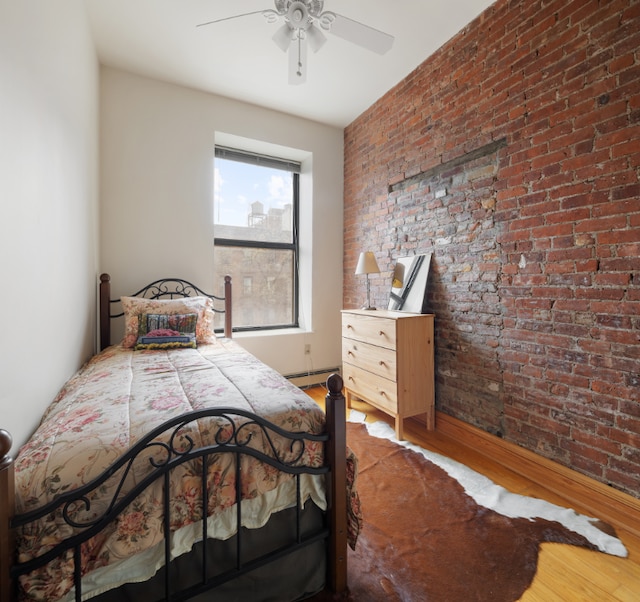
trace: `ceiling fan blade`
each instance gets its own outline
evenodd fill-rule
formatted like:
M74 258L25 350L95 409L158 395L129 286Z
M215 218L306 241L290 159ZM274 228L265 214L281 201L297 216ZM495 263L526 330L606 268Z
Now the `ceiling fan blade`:
M333 34L346 40L381 55L389 51L393 45L394 37L388 34L338 14L325 12L322 16L321 26L329 31Z
M288 24L285 24L280 27L272 37L273 40L280 49L284 52L286 52L290 46L292 41L292 31Z
M221 22L239 18L256 14L260 14L265 13L264 9L259 11L255 11L236 15L219 19L214 20L196 25L196 27L200 27Z
M304 37L297 36L290 45L289 50L289 84L296 85L302 84L306 82L307 61L307 49L306 38Z
M321 32L319 28L312 24L306 31L306 34L308 38L309 45L314 53L320 50L327 40L323 33Z

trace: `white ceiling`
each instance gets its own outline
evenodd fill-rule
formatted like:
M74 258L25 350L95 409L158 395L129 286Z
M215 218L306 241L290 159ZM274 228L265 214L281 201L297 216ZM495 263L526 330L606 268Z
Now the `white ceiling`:
M328 33L326 43L316 54L309 51L307 83L295 86L288 84L288 57L270 38L283 22L269 24L260 13L203 27L195 27L200 23L255 11L274 8L273 0L85 0L94 38L101 63L135 73L240 100L340 127L346 126L491 4L495 0L325 0L324 8L394 36L395 40L390 52L381 56Z

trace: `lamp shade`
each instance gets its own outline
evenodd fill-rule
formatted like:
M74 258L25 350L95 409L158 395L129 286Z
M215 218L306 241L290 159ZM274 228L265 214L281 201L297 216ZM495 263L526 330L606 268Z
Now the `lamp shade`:
M358 262L355 273L356 275L365 274L379 273L380 272L374 253L370 251L360 253Z

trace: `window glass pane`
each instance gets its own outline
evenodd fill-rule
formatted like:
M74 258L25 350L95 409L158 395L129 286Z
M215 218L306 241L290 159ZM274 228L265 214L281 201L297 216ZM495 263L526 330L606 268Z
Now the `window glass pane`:
M237 240L293 243L293 175L290 171L216 158L214 181L215 188L214 203L214 237Z
M255 328L288 325L295 323L293 306L294 292L294 252L290 250L227 246L216 245L214 255L214 269L216 274L231 276L233 285L233 328ZM216 328L222 328L224 318L216 315Z

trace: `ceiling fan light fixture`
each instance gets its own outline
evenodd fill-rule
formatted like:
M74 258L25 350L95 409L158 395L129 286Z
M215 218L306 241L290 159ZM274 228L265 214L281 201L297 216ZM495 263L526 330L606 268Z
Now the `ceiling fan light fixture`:
M326 36L313 24L306 32L309 44L313 52L317 52L320 50L327 40Z
M276 31L272 38L276 45L284 52L288 50L292 40L292 30L289 25L285 23Z

